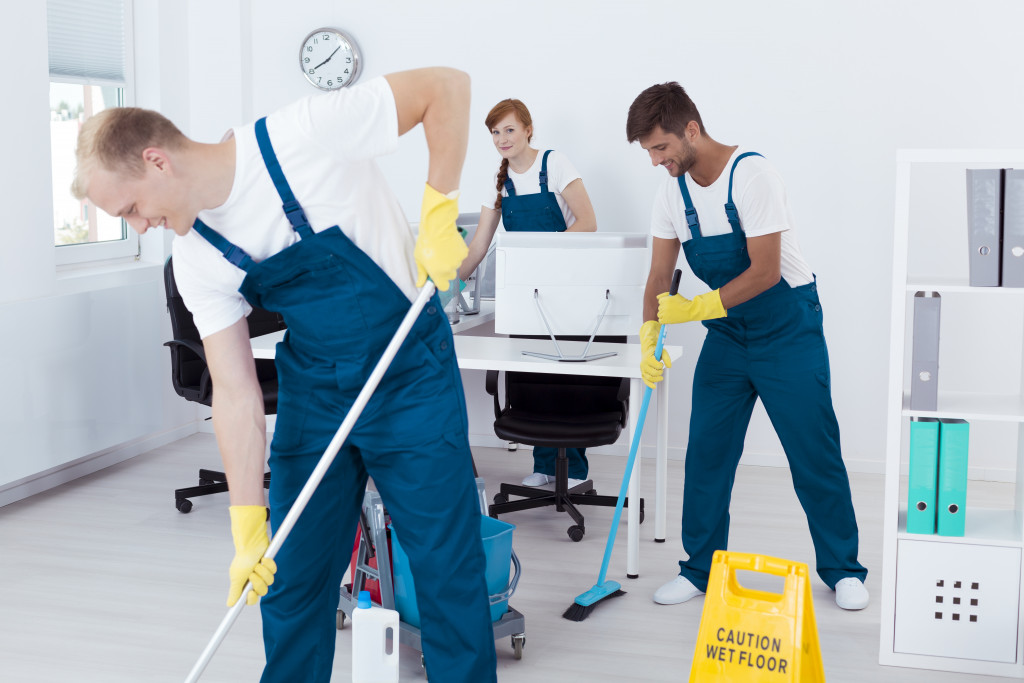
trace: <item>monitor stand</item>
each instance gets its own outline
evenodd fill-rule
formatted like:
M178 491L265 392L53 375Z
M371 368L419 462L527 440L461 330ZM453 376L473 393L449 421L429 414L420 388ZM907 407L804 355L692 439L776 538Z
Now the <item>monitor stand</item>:
M592 344L610 303L610 290L606 290L604 307L599 316L596 324L585 347L579 356L567 356L562 353L555 336L539 302L539 291L534 289L534 301L541 318L547 329L556 351L557 355L526 351L522 351L522 355L563 362L585 362L615 356L618 352L610 352L588 355L587 352Z

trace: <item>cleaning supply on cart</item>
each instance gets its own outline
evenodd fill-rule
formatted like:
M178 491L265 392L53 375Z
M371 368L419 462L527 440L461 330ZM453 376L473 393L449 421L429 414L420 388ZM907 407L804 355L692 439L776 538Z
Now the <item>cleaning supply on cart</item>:
M368 591L360 591L357 606L352 615L352 683L397 683L399 679L399 664L398 641L399 615L397 611L373 605Z

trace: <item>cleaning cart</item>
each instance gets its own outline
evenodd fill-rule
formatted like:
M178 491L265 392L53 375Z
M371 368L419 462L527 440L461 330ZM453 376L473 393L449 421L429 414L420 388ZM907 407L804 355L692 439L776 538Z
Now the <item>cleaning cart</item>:
M359 540L351 567L352 582L341 586L337 616L337 629L344 628L346 617L350 619L357 604L357 597L361 590L370 590L374 604L390 609L397 609L395 583L392 573L394 539L389 543L386 512L379 494L374 491L366 491L364 498L360 520ZM492 609L494 639L510 637L515 660L521 659L525 641L525 617L506 603L516 589L521 573L521 565L513 549L510 556L515 571L505 589L489 596ZM421 652L421 664L427 669L422 655L421 634L417 624L407 622L410 610L405 610L399 625L399 642ZM486 520L487 500L483 480L476 479L482 513ZM415 605L414 594L411 603ZM503 612L499 605L506 608Z

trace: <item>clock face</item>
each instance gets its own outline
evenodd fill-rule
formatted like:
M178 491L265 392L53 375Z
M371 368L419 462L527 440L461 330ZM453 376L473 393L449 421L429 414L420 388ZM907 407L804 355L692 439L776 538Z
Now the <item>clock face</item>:
M333 90L349 85L357 78L359 70L359 49L351 37L337 30L325 28L310 33L303 42L300 52L300 65L307 80L316 87L322 90Z

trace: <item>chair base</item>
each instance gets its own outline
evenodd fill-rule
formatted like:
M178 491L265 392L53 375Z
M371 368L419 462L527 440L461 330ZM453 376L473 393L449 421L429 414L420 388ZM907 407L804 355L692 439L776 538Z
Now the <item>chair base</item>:
M557 510L566 512L576 524L568 528L567 533L573 541L581 540L585 532L584 515L577 509L577 505L592 505L610 507L616 507L618 500L617 496L597 495L592 482L589 479L569 489L566 477L557 477L554 490L502 483L493 503L488 508L489 516L496 518L501 514L548 506L554 506ZM640 498L640 522L644 517L644 500ZM520 500L509 500L510 495L520 496ZM628 500L623 500L623 506L628 508Z
M199 469L199 486L176 489L174 493L176 509L183 514L191 511L193 505L189 498L204 496L228 491L227 479L225 473L206 469ZM270 472L264 474L264 487L269 489L270 481Z

